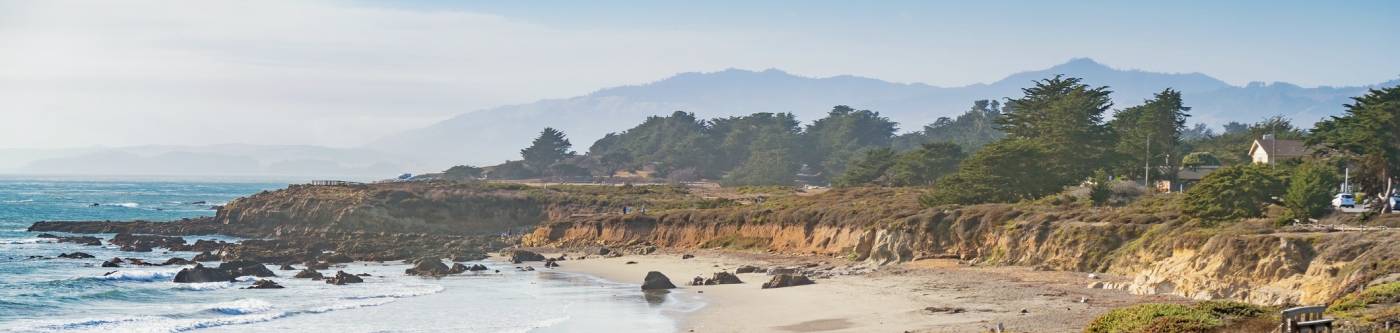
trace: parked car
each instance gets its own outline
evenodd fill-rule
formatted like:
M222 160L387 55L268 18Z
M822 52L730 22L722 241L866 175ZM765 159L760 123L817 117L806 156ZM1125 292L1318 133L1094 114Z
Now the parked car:
M1353 194L1347 193L1343 193L1341 194L1337 194L1332 201L1332 206L1338 208L1356 208L1356 202Z
M1400 213L1400 193L1396 193L1391 196L1388 201L1389 206L1393 213Z

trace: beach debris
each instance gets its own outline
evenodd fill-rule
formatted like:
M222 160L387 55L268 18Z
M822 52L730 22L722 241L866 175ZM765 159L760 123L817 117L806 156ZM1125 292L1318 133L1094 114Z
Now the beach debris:
M759 267L751 265L742 265L735 270L736 275L737 274L752 273L756 273L760 271Z
M773 278L768 282L764 283L761 287L763 289L778 288L814 284L814 282L805 276L801 275L783 274L773 275Z
M691 259L695 257L694 255L690 254L683 254L681 258L681 259L685 260L686 259Z
M1088 278L1091 279L1099 279L1099 277L1097 274L1091 273L1089 275L1088 273Z
M351 283L361 283L364 281L361 277L341 271L337 271L336 275L332 277L325 279L326 283L334 285L343 285Z
M641 287L642 290L653 290L672 289L677 287L665 275L657 271L649 271L647 274Z
M947 307L929 306L922 310L931 314L941 313L952 314L956 314L966 312L966 309L958 307Z
M633 261L629 261L625 262L625 264L636 264L639 262Z
M303 278L307 279L320 280L324 278L322 274L316 270L311 268L306 268L292 277L297 278Z
M60 258L77 259L85 259L96 258L92 255L87 253L81 252L75 252L71 253L63 253L57 256Z
M272 280L260 279L253 283L253 285L243 289L280 289L285 288Z

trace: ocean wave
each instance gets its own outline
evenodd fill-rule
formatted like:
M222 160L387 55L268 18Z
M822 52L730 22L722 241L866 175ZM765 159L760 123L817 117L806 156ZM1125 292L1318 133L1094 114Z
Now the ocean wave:
M231 288L235 286L232 282L208 282L206 283L175 283L175 287L172 288L178 290L199 291L218 290Z
M28 238L30 239L6 240L0 240L0 244L9 244L11 245L26 244L56 243L55 239L36 238Z
M19 200L6 200L0 201L0 203L26 203L33 202L36 200L32 199L23 199Z
M119 203L113 203L105 204L103 205L114 206L119 206L129 208L136 208L140 206L140 204L139 203L131 202L123 202Z
M216 304L205 310L207 311L221 314L232 315L241 315L268 312L273 309L273 305L266 301L258 299L241 299L230 302Z
M127 271L119 270L112 273L97 278L107 280L130 281L141 281L145 282L166 281L172 281L179 270L156 271Z

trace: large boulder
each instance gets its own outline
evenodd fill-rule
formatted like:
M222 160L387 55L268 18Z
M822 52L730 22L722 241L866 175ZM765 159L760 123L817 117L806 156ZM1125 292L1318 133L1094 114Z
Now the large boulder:
M223 263L217 268L227 270L235 277L245 276L268 277L272 277L276 276L272 271L262 264L250 261L238 260Z
M451 268L443 263L438 257L425 257L419 259L414 262L414 267L405 270L405 273L409 275L426 276L440 276L449 274Z
M236 278L225 270L221 269L204 267L202 264L197 264L193 267L183 269L176 274L173 282L180 283L195 283L218 282L231 282Z
M273 281L264 279L260 279L255 281L253 285L244 289L280 289L285 288Z
M647 274L641 287L642 290L657 290L672 289L677 287L663 274L656 271L649 271Z
M77 259L90 259L96 257L88 253L80 252L74 252L72 253L63 253L57 256L60 258Z
M311 268L307 268L297 273L293 278L303 278L317 280L323 279L325 277L321 273Z
M710 279L706 279L704 282L705 285L736 284L744 283L736 276L737 275L723 271L714 273Z
M120 267L120 264L124 262L122 259L114 257L110 260L106 261L101 264L101 267L107 267L111 268Z
M351 283L361 283L364 281L361 277L341 271L337 271L336 275L329 278L325 279L326 283L336 285L343 285Z
M545 261L546 257L538 253L536 253L531 251L515 249L517 250L509 250L502 253L503 256L507 257L510 262L517 264L528 261Z
M461 263L454 263L447 273L452 274L459 274L468 271L469 267Z
M760 288L765 289L787 287L814 284L814 282L805 276L801 275L781 274L773 276L772 280L763 284Z
M289 264L282 264L279 268L279 270L288 271L295 270L295 268Z
M485 266L480 264L475 264L467 268L468 271L476 272L479 271L485 271L489 269Z

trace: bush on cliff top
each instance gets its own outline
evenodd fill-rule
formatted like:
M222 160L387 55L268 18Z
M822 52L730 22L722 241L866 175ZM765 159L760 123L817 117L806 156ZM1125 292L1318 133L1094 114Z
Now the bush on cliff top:
M1327 312L1336 315L1344 317L1353 317L1349 312L1364 309L1371 304L1384 304L1400 302L1400 282L1391 282L1368 287L1361 291L1347 295L1335 301L1328 307Z
M1141 304L1113 310L1097 318L1086 327L1085 332L1092 333L1127 333L1145 332L1168 333L1208 332L1224 327L1233 320L1259 317L1266 313L1266 309L1251 304L1227 301L1207 301L1190 305L1151 303Z

